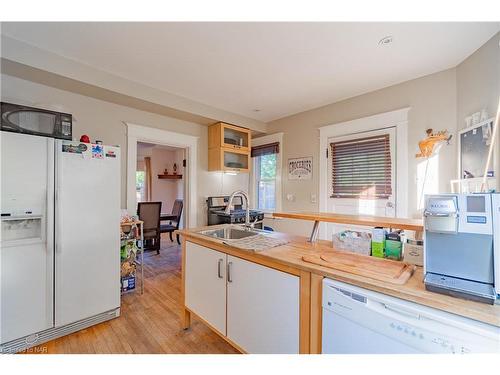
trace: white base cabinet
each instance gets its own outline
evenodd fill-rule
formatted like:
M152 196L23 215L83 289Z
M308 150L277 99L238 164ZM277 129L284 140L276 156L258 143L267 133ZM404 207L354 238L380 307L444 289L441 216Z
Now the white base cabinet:
M227 337L249 353L299 354L299 277L228 255L228 269L230 273L227 285Z
M225 274L226 266L226 254L210 249L201 246L190 242L186 242L185 263L185 304L187 308L194 312L203 319L221 334L226 335L226 278Z
M299 353L300 297L300 281L299 277L264 266L186 241L185 264L185 306L200 317L235 344L248 353L288 353L292 354Z

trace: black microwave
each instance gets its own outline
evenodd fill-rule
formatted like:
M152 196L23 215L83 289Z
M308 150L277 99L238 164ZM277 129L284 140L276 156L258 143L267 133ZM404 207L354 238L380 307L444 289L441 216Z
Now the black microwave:
M20 133L49 137L68 140L72 140L72 115L58 112L9 103L0 102L1 114L1 130Z

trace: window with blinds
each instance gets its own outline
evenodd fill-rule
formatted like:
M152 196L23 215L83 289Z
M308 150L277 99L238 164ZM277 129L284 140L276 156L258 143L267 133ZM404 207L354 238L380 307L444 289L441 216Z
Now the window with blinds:
M278 160L277 155L279 152L279 142L278 142L252 147L251 151L251 155L254 160L254 177L256 200L256 205L258 209L269 211L273 211L276 207L277 193Z
M389 134L369 137L331 143L332 169L332 193L331 198L368 198L387 199L392 193L392 187L390 143Z

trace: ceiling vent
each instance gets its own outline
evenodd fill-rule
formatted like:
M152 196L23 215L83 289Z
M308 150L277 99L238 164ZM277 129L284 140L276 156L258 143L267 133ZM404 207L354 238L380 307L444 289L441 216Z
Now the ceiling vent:
M393 37L391 36L387 36L381 39L380 40L378 44L381 45L387 45L393 42Z

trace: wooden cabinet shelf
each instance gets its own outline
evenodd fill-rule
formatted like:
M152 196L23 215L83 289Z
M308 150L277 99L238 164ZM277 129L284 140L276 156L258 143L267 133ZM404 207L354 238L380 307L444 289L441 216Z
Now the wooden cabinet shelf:
M176 174L158 174L158 179L169 179L171 180L182 179L182 175Z
M209 171L225 171L248 172L250 168L251 130L220 122L209 127L209 137L208 142L209 156Z

